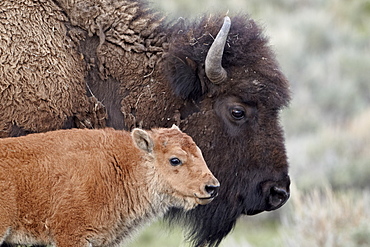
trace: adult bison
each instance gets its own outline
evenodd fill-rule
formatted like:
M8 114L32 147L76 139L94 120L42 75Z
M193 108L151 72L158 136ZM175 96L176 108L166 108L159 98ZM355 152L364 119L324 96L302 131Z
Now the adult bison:
M290 102L289 87L260 28L246 15L227 17L217 14L204 16L190 22L180 19L173 21L167 20L162 14L152 11L147 4L136 0L49 0L37 1L21 0L17 1L3 0L0 4L0 79L0 136L13 136L62 128L111 126L117 129L130 129L137 126L145 128L156 127L168 127L175 123L195 140L202 150L207 164L222 186L216 199L209 205L199 207L189 212L173 209L166 217L171 221L180 221L188 227L190 238L195 246L216 246L230 232L239 216L245 214L250 215L279 208L289 197L289 179L283 132L279 122L279 111Z

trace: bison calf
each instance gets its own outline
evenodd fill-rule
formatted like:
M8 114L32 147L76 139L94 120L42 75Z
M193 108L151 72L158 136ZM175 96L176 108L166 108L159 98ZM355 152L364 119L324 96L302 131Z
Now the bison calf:
M50 244L54 246L117 246L126 239L139 227L155 218L163 215L171 207L179 207L188 210L199 204L210 203L216 194L219 183L207 167L200 150L190 137L180 131L176 126L170 129L159 128L148 131L134 129L131 133L112 129L96 130L65 130L50 132L43 134L34 134L23 137L0 139L0 243L41 244Z

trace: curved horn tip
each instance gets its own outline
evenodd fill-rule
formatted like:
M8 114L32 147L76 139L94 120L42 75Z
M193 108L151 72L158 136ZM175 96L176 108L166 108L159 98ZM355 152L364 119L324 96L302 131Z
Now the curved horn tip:
M225 69L221 65L224 49L229 31L230 30L231 22L230 17L226 16L225 15L223 24L221 28L209 50L206 57L205 64L206 69L205 70L207 76L209 80L215 84L219 84L224 81L225 81L227 77L227 73Z
M224 18L224 24L227 23L225 24L231 25L231 20L229 16L227 14Z

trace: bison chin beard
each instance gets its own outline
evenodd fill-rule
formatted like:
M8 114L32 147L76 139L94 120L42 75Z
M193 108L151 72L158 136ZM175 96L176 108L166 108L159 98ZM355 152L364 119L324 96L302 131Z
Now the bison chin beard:
M165 215L165 219L171 224L175 223L179 223L185 226L187 241L191 241L193 246L215 246L219 245L223 238L231 231L235 224L237 219L243 212L233 211L234 208L230 206L228 202L218 197L213 200L218 201L217 204L212 202L206 205L200 205L192 210L186 212L178 208L171 208L169 212ZM213 215L213 217L209 217L209 215ZM226 210L231 209L229 212Z

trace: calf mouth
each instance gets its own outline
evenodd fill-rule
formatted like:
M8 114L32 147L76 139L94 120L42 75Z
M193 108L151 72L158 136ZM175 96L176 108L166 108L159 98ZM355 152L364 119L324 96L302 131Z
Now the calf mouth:
M195 192L194 195L196 199L196 202L201 205L204 205L210 203L218 194L217 192L207 197L204 197L198 196Z

